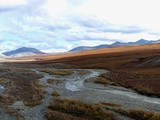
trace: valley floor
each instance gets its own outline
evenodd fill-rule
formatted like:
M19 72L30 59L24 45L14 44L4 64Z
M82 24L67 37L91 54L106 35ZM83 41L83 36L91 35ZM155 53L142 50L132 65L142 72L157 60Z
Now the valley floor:
M0 111L0 119L9 120L40 120L55 119L59 120L63 120L62 115L67 116L68 120L72 118L74 120L90 120L97 119L97 115L90 116L85 114L87 112L91 105L93 105L89 111L101 115L103 112L104 117L98 119L105 120L107 119L114 120L118 119L127 120L137 119L136 115L131 116L132 112L129 111L133 109L135 114L139 110L138 114L144 113L142 114L150 115L147 120L151 119L157 112L160 112L160 99L155 97L149 97L139 94L131 89L127 89L115 84L113 84L110 80L108 84L100 84L93 80L102 74L109 73L109 71L100 69L74 69L69 66L61 64L44 65L40 65L14 64L3 64L0 69L0 83L6 88L2 94L1 92L0 103L1 106ZM56 106L52 106L53 101L57 101L65 102L62 108L57 108ZM75 106L70 107L72 104L88 106L87 108L79 108ZM74 112L70 112L74 108ZM105 113L109 117L105 117ZM155 113L151 112L150 110L154 111ZM70 104L68 107L65 105ZM66 101L70 102L72 103L67 103ZM93 110L99 110L96 112ZM52 112L52 107L54 108ZM65 110L70 109L70 111ZM80 101L73 101L78 100Z

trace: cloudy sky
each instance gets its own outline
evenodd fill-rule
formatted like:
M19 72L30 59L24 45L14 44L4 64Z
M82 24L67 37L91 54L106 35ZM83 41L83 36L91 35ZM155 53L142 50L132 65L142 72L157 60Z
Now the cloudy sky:
M150 40L155 40L160 39L160 17L159 13L160 9L159 4L159 0L0 0L0 51L3 52L15 49L23 46L36 48L45 52L63 52L71 49L78 46L93 46L101 44L110 44L116 41L125 42L132 41L136 41L142 38Z

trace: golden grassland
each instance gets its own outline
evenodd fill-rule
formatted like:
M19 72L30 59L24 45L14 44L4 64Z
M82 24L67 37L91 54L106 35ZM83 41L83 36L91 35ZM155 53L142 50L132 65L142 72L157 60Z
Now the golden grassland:
M156 50L157 52L160 48L160 43L153 43L155 44L140 45L124 46L118 46L114 47L104 48L93 50L84 51L78 52L71 52L56 54L52 54L36 55L23 57L14 59L9 59L1 61L4 62L13 62L11 61L16 62L16 61L18 62L25 61L23 62L29 61L27 62L32 61L48 61L52 62L52 60L57 60L67 58L71 58L80 56L84 56L103 54L108 54L112 56L112 54L117 53L122 53L128 51L128 52L137 51L145 51L147 50L152 51L154 50L157 54Z

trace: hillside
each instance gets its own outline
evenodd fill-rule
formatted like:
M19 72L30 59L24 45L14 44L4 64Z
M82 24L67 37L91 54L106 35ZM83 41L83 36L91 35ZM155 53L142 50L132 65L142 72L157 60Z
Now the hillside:
M0 59L4 59L8 57L4 55L5 54L0 53Z
M3 53L5 55L11 57L18 57L27 56L39 54L44 54L44 53L34 48L23 47L12 51L11 51Z

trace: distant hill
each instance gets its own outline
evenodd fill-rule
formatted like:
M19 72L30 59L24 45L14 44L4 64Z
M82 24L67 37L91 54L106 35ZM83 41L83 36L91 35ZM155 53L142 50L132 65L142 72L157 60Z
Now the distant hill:
M112 44L111 45L105 44L100 45L91 47L92 46L80 46L72 49L68 52L75 52L88 50L95 49L103 48L117 46L133 45L138 45L149 44L153 43L160 42L160 40L151 40L153 41L149 40L141 39L135 42L130 42L126 43L120 42L115 42Z
M24 47L23 47L12 51L11 51L3 53L5 55L11 57L17 57L28 56L38 54L46 54L34 48Z
M85 46L81 46L74 48L69 51L70 52L83 51L87 50L96 49L108 47L111 45L103 44L103 45L93 46L95 47Z

